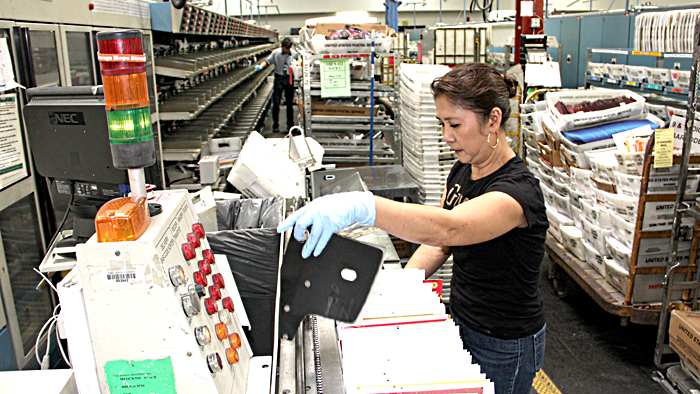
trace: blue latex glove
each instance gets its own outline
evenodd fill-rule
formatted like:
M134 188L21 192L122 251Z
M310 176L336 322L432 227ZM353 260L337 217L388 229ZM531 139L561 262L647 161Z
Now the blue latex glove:
M264 68L262 66L258 64L259 65L255 65L254 67L255 71L260 71Z
M309 204L299 209L278 225L277 230L279 234L294 226L293 238L302 243L306 229L311 225L311 230L308 238L302 249L302 258L308 258L312 252L316 257L320 255L330 239L332 234L356 222L362 225L373 226L375 222L376 212L375 200L372 192L348 192L328 195L315 199Z

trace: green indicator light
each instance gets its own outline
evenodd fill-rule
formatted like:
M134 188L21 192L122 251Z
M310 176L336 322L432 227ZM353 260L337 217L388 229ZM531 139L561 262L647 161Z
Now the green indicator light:
M132 110L114 111L106 111L110 137L110 143L120 145L140 143L153 140L153 134L149 107Z
M660 90L660 89L659 85L648 85L647 84L648 88L656 90Z

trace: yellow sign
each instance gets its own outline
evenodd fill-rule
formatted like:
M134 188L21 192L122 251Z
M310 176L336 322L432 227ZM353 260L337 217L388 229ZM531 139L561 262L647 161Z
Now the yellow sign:
M673 155L674 131L671 127L664 129L657 129L654 134L655 141L654 148L654 168L665 168L673 166Z

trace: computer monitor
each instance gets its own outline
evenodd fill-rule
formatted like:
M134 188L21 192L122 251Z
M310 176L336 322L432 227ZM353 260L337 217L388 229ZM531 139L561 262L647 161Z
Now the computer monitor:
M70 246L77 242L83 242L95 232L94 218L101 205L128 192L128 171L115 168L112 161L104 96L102 86L82 86L78 87L55 87L27 89L26 93L30 102L24 107L24 118L31 151L37 173L47 179L48 192L55 218L64 217L64 222L57 225L59 229L73 229L73 236L59 242L60 246ZM70 207L70 217L66 211Z
M117 169L113 165L109 141L109 134L102 86L81 86L72 87L31 88L26 91L29 102L24 109L24 117L32 155L38 174L48 178L86 182L90 184L128 184L128 176L126 170Z

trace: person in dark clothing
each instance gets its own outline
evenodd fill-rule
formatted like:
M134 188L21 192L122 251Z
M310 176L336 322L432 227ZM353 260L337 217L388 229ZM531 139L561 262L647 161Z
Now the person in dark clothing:
M302 253L303 257L320 254L332 234L353 223L377 227L395 236L421 245L412 256L405 268L422 268L428 278L452 255L454 259L450 304L453 319L458 325L463 344L488 378L493 380L496 394L528 394L543 361L546 329L543 306L538 293L539 270L545 251L544 246L548 224L542 192L538 181L507 143L503 125L510 115L509 99L515 96L517 85L515 81L502 75L493 66L481 63L462 64L433 82L431 86L444 139L459 158L448 176L440 207L403 203L375 196L370 191L333 194L318 198L295 212L278 226L279 233L293 227L293 235L300 242L311 225Z
M274 67L274 81L272 105L273 133L280 132L279 119L279 115L282 93L284 93L287 107L286 117L287 127L287 132L294 124L293 116L294 94L294 87L290 80L289 66L291 65L291 61L299 59L299 55L292 47L292 41L288 36L282 40L280 48L273 51L266 60L255 66L255 70L259 71L271 63Z

